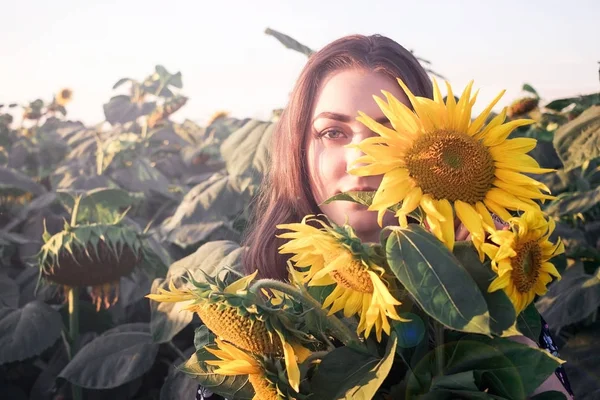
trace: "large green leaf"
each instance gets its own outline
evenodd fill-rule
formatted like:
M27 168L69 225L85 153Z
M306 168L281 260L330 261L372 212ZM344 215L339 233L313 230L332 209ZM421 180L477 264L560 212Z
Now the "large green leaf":
M231 134L221 145L221 154L226 163L227 170L230 175L246 177L253 186L258 186L269 167L269 154L272 134L274 130L275 124L271 122L266 122L255 120L251 120L241 128Z
M20 292L18 284L12 279L8 276L4 274L0 273L0 308L17 308L19 304L19 298Z
M186 360L179 358L173 363L169 369L169 372L160 391L160 400L183 400L189 398L190 393L195 393L198 388L198 384L193 377L184 373L176 367ZM194 352L194 348L190 347L182 353L187 357L190 357Z
M249 192L239 187L241 182L238 177L227 175L223 176L215 175L210 179L197 185L186 194L173 215L164 221L161 227L161 234L164 239L183 248L196 246L201 242L211 240L239 240L239 233L234 228L231 220L243 214L251 198Z
M137 324L128 329L111 329L81 348L69 363L61 372L59 376L78 386L91 389L106 389L118 387L143 375L153 366L159 345L153 342L151 334L147 330L147 323L142 330Z
M202 359L211 359L210 353L201 351L195 353L179 368L182 372L195 378L203 387L229 399L234 400L251 400L254 396L254 391L246 375L228 376L215 373L216 367L206 364ZM200 358L197 356L201 354Z
M600 186L594 189L580 192L575 192L563 193L545 207L545 212L551 215L558 217L569 215L574 215L580 213L584 213L591 209L599 203L600 203Z
M525 398L552 374L559 365L559 361L542 349L530 347L504 338L496 338L492 339L478 335L468 335L455 342L451 342L444 345L444 353L446 357L444 365L444 376L450 376L461 377L459 382L454 382L443 379L442 384L436 383L441 377L435 376L426 392L438 387L450 390L460 390L460 385L466 386L462 389L468 389L468 383L464 378L472 371L477 387L487 387L489 395L495 395L517 400ZM435 352L432 351L414 370L414 374L409 374L408 395L418 395L420 386L416 379L428 375L435 375L435 362L433 362Z
M489 262L482 264L479 260L479 256L471 241L456 242L453 252L455 256L459 259L463 267L467 270L478 286L485 299L490 315L490 328L491 332L497 335L501 335L504 331L510 328L515 322L516 316L514 306L506 294L501 290L490 293L487 290L490 284L497 276L492 270Z
M560 350L560 356L567 361L564 365L570 383L576 399L582 399L591 400L598 399L600 394L600 364L597 357L600 353L600 322L597 322L580 330L568 339L566 343Z
M46 192L45 188L41 185L37 183L28 176L14 169L2 166L0 166L0 191L2 194L19 195L30 193L36 196L38 196Z
M0 364L23 360L38 355L56 342L60 337L63 326L60 314L48 305L39 301L32 301L20 309L0 308Z
M181 277L189 272L196 281L205 282L205 274L212 276L227 267L241 272L241 258L243 250L237 243L230 241L215 241L204 244L194 253L171 264L165 280L158 278L153 282L151 293L157 293L158 287L167 288L171 279L177 288L183 288ZM192 321L193 313L181 310L181 303L161 303L154 301L150 301L151 313L150 327L154 341L160 343L169 341Z
M402 284L426 313L447 327L461 331L478 333L490 335L490 315L485 298L476 283L454 255L436 238L422 227L414 224L406 228L393 228L386 244L387 259L391 269Z
M542 326L541 317L536 307L535 303L531 303L527 308L521 312L517 318L517 329L524 335L538 344L540 338L540 334Z
M553 143L559 156L563 162L565 168L572 168L577 166L584 160L592 159L596 157L600 156L600 106L595 106L589 108L576 118L568 123L562 126L555 131Z
M551 285L548 291L536 304L537 308L544 318L552 330L559 330L563 327L581 321L597 310L600 305L600 267L593 276L585 273L582 264L579 263L567 269L563 275L561 280L556 282Z
M556 99L545 105L545 108L555 111L561 111L567 107L575 103L578 103L582 105L589 106L596 104L600 104L600 93L595 93L587 95L581 96L568 98Z
M397 341L396 335L392 333L387 344L385 355L381 358L365 352L347 346L336 348L323 358L311 380L311 390L316 398L325 400L350 399L356 399L361 400L372 399L392 368Z

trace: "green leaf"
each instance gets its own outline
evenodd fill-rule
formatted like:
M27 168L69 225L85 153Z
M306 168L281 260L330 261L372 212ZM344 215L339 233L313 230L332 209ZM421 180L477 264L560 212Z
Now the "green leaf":
M553 143L557 153L564 165L566 169L574 168L581 164L582 160L588 160L600 156L600 105L598 106L590 107L575 119L560 127L555 131Z
M411 225L407 228L394 228L386 242L386 252L389 265L398 279L426 313L444 325L455 330L485 334L490 336L490 314L484 296L473 279L452 253L436 238L422 227L418 225Z
M435 377L432 381L432 384L429 391L434 392L440 390L451 390L480 391L476 385L473 371L464 371L459 373L440 376Z
M60 314L47 304L36 300L28 303L20 309L0 308L0 364L16 361L20 361L38 355L55 343L60 337L63 326Z
M118 95L111 98L110 101L103 106L106 121L112 125L119 124L123 124L134 121L141 116L148 115L156 108L156 103L152 102L148 102L140 104L138 103L132 103L130 97L126 95Z
M537 308L548 324L551 329L557 331L564 327L581 321L597 310L600 305L600 267L596 270L595 275L586 274L581 264L576 264L565 271L561 280L554 283L550 286L548 291L536 304Z
M525 83L522 88L523 91L526 91L533 94L537 97L539 98L539 96L536 90L529 84Z
M162 238L183 248L196 247L202 242L221 240L240 241L240 235L233 227L232 220L243 213L251 199L250 193L237 191L238 177L228 175L222 176L214 175L211 179L197 185L186 194L172 216L163 222L161 229Z
M214 373L216 368L205 363L198 355L201 352L196 352L178 369L186 374L195 378L203 387L229 399L242 400L251 400L254 396L254 390L248 379L247 375L226 376ZM211 354L205 351L202 355L202 359L213 359Z
M132 81L132 79L128 78L121 78L113 85L113 89L116 89L125 83L128 82Z
M337 194L327 199L321 204L319 206L323 204L329 204L335 201L349 201L363 205L367 206L371 205L376 192L374 191L349 191ZM419 209L418 209L408 214L408 215L416 220L416 221L420 222L423 218ZM391 211L394 212L400 208L401 204L398 204L387 208Z
M560 350L560 356L567 360L564 367L576 399L583 398L590 399L597 399L600 392L600 364L597 357L600 353L600 342L598 338L600 334L600 320L594 323L585 327L581 327L574 335L570 335L566 343Z
M559 362L543 349L534 348L502 338L491 339L481 336L469 335L456 343L450 351L452 355L445 367L445 374L453 374L472 370L494 374L504 386L502 390L508 391L513 399L522 399L532 392L552 374L559 365ZM491 387L490 394L496 394L495 389Z
M0 308L18 308L19 302L20 293L19 286L15 281L8 276L4 274L0 274Z
M133 380L145 374L154 364L156 355L158 351L158 344L153 343L151 333L143 331L120 331L110 330L95 339L80 349L66 367L60 372L59 376L78 386L91 389L108 389L117 387Z
M394 331L395 331L398 338L398 349L404 349L413 348L419 345L425 337L426 331L425 324L422 318L416 314L408 312L398 314L401 318L409 320L408 322L398 322L393 324Z
M198 383L191 376L187 375L178 369L176 367L184 361L180 358L174 362L169 369L169 373L160 389L160 400L180 400L187 399L190 393L195 393L198 389ZM186 359L193 354L193 347L189 347L183 354L186 355Z
M534 303L532 303L522 311L519 315L517 319L517 329L524 335L538 344L539 341L542 324L541 321L541 317Z
M570 192L561 194L558 198L547 205L544 212L557 217L572 215L580 213L585 213L600 203L600 187L597 187L596 189L578 192Z
M389 338L383 358L376 357L369 353L347 346L336 348L323 358L311 380L311 389L316 399L372 399L388 374L392 366L398 337L393 333Z
M268 27L265 31L266 34L274 37L287 48L297 51L307 56L307 57L311 56L314 52L313 50L297 41L289 36L269 28Z
M479 256L471 241L455 242L453 253L460 261L463 267L468 271L470 275L475 281L486 302L490 315L490 328L491 332L499 336L506 330L514 325L516 317L514 306L504 291L501 290L490 293L486 290L497 275L492 270L489 262L482 264L479 260Z
M269 168L270 150L271 139L275 126L273 122L265 122L257 120L250 120L245 125L229 135L230 136L221 143L220 151L223 159L226 163L226 168L228 173L233 176L246 177L250 184L257 187Z
M230 241L214 241L202 245L196 252L173 263L170 267L165 279L158 278L154 280L150 293L157 293L158 287L167 288L170 280L180 289L184 287L181 278L189 272L197 282L206 282L204 274L212 276L227 267L241 272L241 259L243 250L237 243ZM183 311L183 302L176 303L158 302L150 300L151 317L150 326L154 341L158 343L168 342L192 321L193 313L189 311Z

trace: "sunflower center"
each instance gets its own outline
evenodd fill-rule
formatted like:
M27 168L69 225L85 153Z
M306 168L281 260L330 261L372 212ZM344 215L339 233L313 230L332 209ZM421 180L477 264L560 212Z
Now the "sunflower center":
M350 263L343 267L336 269L330 273L331 277L341 286L362 293L373 293L374 289L373 284L369 275L360 261L353 259Z
M512 276L515 286L520 293L526 293L530 291L538 280L539 275L542 262L542 250L536 240L530 240L517 245L515 249L517 255L511 259L511 264L513 268Z
M425 135L417 139L412 147L406 154L406 166L411 176L422 190L424 194L431 194L436 200L446 199L452 202L459 200L473 205L484 199L487 193L492 187L495 177L495 170L494 161L486 146L479 141L466 134L449 131L437 131Z

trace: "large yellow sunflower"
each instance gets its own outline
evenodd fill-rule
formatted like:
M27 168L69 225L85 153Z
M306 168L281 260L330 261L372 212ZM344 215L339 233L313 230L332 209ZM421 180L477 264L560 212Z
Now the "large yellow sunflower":
M544 295L547 291L547 286L554 277L561 279L559 272L549 260L553 257L564 252L564 245L560 239L554 244L548 240L555 227L553 219L547 221L541 212L531 212L527 211L521 217L509 218L510 230L491 230L490 238L493 243L483 243L482 248L492 261L492 267L499 276L489 285L488 292L503 289L514 305L517 314L524 310L533 300L536 295Z
M374 327L378 342L381 341L383 331L390 335L390 326L389 319L404 321L397 313L395 307L402 304L393 297L386 284L390 283L385 278L385 269L375 264L368 255L368 248L363 245L348 225L340 227L330 222L332 226L328 226L323 222L311 216L306 216L301 223L282 224L277 226L278 229L286 229L290 231L277 236L289 240L278 249L281 254L294 254L290 259L300 271L300 280L310 286L321 286L336 285L333 290L323 303L323 308L329 308L329 315L342 310L345 317L360 315L357 333L368 337ZM308 225L308 221L322 225L318 228Z
M366 154L355 161L365 165L351 169L349 173L361 176L384 175L369 209L378 211L379 225L388 207L402 203L396 214L402 227L407 225L407 215L420 206L425 213L427 222L432 232L452 251L455 241L454 212L469 231L482 261L484 256L479 246L484 242L484 225L494 226L490 211L505 220L512 216L507 210L527 210L540 209L533 199L554 199L541 191L549 192L547 186L521 173L545 173L553 170L541 168L535 160L526 154L536 146L536 140L529 138L506 139L516 127L532 124L533 120L520 119L505 123L506 108L486 125L486 121L493 107L503 95L503 91L472 121L471 114L477 95L471 96L472 82L468 84L457 103L448 82L448 95L445 103L434 79L434 100L414 96L402 81L398 81L413 106L414 111L386 91L382 91L388 103L374 95L375 100L392 125L393 129L379 123L360 111L357 119L379 135L349 146L358 148Z
M259 361L252 355L226 342L216 339L217 348L213 349L208 346L204 348L219 359L206 361L207 364L218 367L213 373L227 376L244 375L248 375L248 379L254 388L255 394L252 400L276 400L281 399L274 384L267 379L265 372Z

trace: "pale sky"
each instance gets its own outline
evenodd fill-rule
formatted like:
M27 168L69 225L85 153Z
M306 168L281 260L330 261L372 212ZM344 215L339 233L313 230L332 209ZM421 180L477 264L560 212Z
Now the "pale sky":
M481 90L475 109L480 111L501 89L508 89L499 106L506 105L520 95L522 83L528 82L537 89L544 101L600 91L598 72L600 57L600 0L548 1L423 1L409 0L377 1L335 0L271 1L267 0L237 1L77 0L10 0L2 3L2 22L0 26L0 103L32 101L39 97L49 101L58 89L68 86L74 90L74 101L68 105L69 118L93 125L104 120L102 105L119 92L111 88L123 76L141 80L154 71L155 64L162 64L171 72L181 71L183 75L183 94L191 99L176 115L176 120L187 118L202 123L216 110L229 110L234 117L269 118L272 109L284 106L289 92L306 60L306 56L285 48L274 38L263 33L267 27L284 32L315 50L344 35L353 33L386 35L433 63L432 68L446 76L458 92L472 79Z

